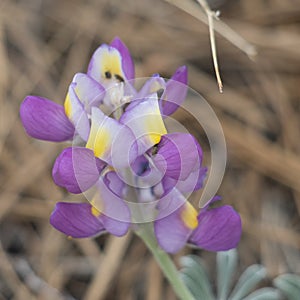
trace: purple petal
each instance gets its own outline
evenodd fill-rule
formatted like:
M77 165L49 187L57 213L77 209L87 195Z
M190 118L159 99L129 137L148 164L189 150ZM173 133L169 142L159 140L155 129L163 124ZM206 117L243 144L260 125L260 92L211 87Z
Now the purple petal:
M199 168L198 170L194 171L184 180L176 180L170 177L166 176L162 179L163 188L165 193L167 193L172 189L176 187L176 189L180 191L182 193L189 193L198 190L202 188L207 174L207 168Z
M131 165L133 171L135 175L140 176L146 175L150 170L150 167L148 159L143 155L140 155L135 159Z
M143 188L148 189L153 187L160 183L163 178L163 173L156 167L152 164L151 165L146 157L147 156L142 155L138 156L136 160L131 164L132 170L135 176L135 183L133 184L136 184L138 188L142 189Z
M119 37L115 37L111 43L109 45L115 48L120 52L122 59L122 68L125 74L127 80L135 79L134 78L135 76L134 63L130 54L129 50Z
M198 219L199 222L197 228L193 232L189 240L193 244L199 247L209 251L223 251L231 249L237 247L238 243L240 239L242 230L241 221L239 214L230 206L223 206L217 208L209 209L205 209L199 214Z
M73 138L74 132L74 127L67 117L64 110L63 106L57 104L47 99L41 97L35 96L27 96L23 101L20 108L20 114L21 120L26 131L29 136L39 139L56 142L60 142L70 140Z
M123 197L125 186L125 184L118 175L115 171L108 171L104 176L103 180L106 186L115 194L119 197Z
M155 222L154 226L155 230L155 233L158 243L162 249L169 253L175 253L185 246L189 236L191 234L191 230L185 226L180 218L180 213L174 213L166 217Z
M115 194L115 192L111 190L112 185L110 187L106 185L107 181L105 182L101 177L97 184L97 191L92 201L93 206L98 209L101 213L102 220L105 227L107 231L114 235L118 236L122 236L127 232L130 225L131 218L129 209L128 207L122 198Z
M187 224L187 220L183 217L185 211L189 209L194 211L190 204L186 202L186 201L180 193L173 191L166 197L160 201L159 213L157 219L154 223L154 229L155 233L158 243L162 249L169 253L175 253L179 251L186 243L193 229ZM191 217L195 218L192 222L193 224L196 220L196 213ZM167 206L166 203L161 202L167 202Z
M65 234L72 237L79 238L92 237L104 231L106 231L100 218L96 217L92 212L92 206L87 203L73 203L59 202L52 213L50 219L50 224L55 228Z
M135 99L142 99L146 97L151 94L156 93L160 90L165 88L166 83L165 82L163 78L158 75L160 74L155 74L149 79L148 79L139 91L136 96Z
M93 152L89 149L84 148L80 147L70 147L63 150L56 160L52 171L52 175L55 183L59 186L66 188L69 192L77 194L85 191L95 184L99 178L101 172L106 165L106 164L94 156Z
M209 209L209 206L212 205L212 204L222 200L221 196L217 195L216 195L210 199L205 205L202 209L202 211Z
M200 146L196 140L192 135L184 133L173 133L171 134L167 134L162 137L160 142L157 146L157 154L153 156L153 160L158 169L162 172L167 176L177 180L186 180L193 170L199 170L201 164L202 158L202 154L199 153Z
M124 235L127 233L130 226L130 223L117 220L113 218L111 218L105 215L102 215L101 217L104 226L107 231L112 234L119 237Z
M187 85L188 78L187 71L187 67L185 66L180 66L182 67L178 68L174 74L168 82L167 82L165 91L160 102L161 110L163 115L166 116L170 115L175 112L182 103L185 100L188 88Z

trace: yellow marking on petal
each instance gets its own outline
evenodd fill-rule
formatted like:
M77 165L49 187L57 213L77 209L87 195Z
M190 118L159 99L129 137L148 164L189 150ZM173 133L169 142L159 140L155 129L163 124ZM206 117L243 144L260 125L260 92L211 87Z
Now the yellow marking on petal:
M70 118L70 117L72 113L72 109L70 97L69 93L67 93L64 104L65 111L66 115Z
M100 199L99 195L96 194L90 202L91 206L92 204L91 211L92 215L96 217L99 217L101 214L101 210L103 210L102 206L104 205L101 205L101 209L99 204L101 204L99 200L100 200ZM96 209L96 204L95 204L97 201L97 207Z
M191 229L195 229L198 225L198 221L197 216L198 214L194 207L188 202L186 202L181 213L181 218L184 223L187 227Z
M103 176L110 172L115 171L115 169L111 166L109 165L103 170L102 175Z
M155 134L150 134L149 137L151 141L151 143L156 144L158 144L159 143L161 139L161 135Z
M125 78L122 70L122 66L121 57L119 53L116 49L110 49L104 48L102 52L100 57L101 61L101 74L104 79L110 79L110 78L108 74L110 74L110 76L117 75L122 77L120 78Z
M110 133L107 129L101 128L97 126L92 126L88 141L87 140L86 148L88 148L94 151L95 156L101 158L109 148L110 146L111 137Z
M102 214L101 213L98 209L93 206L92 205L91 211L92 215L96 217L98 217Z
M156 81L153 83L152 84L150 89L150 93L155 93L161 89L162 88L161 84L160 84Z
M162 135L167 134L167 131L160 113L158 106L155 112L145 116L145 121L144 119L146 129L149 134L150 141L154 144L158 144L160 142L161 138Z
M82 102L83 95L82 90L81 88L80 90L78 83L74 88L74 90L79 100Z
M71 236L67 236L67 239L72 240L74 238Z

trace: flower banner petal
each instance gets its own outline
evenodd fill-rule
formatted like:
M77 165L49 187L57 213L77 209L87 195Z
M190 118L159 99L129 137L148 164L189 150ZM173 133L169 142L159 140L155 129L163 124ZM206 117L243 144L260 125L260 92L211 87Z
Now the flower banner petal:
M48 141L59 142L66 141L72 139L75 131L74 127L65 114L63 106L57 104L45 98L40 97L36 96L27 96L23 101L20 108L20 115L22 123L28 135L35 138Z
M87 74L97 81L104 85L105 87L113 81L125 81L125 75L122 66L122 57L119 51L114 47L104 44L102 44L99 48L98 47L92 56L89 64Z

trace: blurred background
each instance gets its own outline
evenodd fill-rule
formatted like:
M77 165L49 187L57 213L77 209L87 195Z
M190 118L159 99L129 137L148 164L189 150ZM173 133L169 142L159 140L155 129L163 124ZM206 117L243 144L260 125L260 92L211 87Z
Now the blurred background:
M240 212L243 222L243 236L238 248L240 272L252 263L260 263L266 265L269 280L284 272L300 273L300 117L300 0L218 0L210 1L213 8L221 10L221 19L243 38L256 47L258 54L250 59L245 52L253 52L243 40L238 40L228 28L217 25L222 34L216 34L220 70L224 85L224 94L219 93L214 74L207 25L176 6L161 0L120 1L116 0L1 0L0 5L0 299L123 299L172 300L176 298L151 256L141 241L130 234L120 239L106 235L96 239L70 240L49 226L49 216L56 202L73 198L52 182L51 167L60 150L65 146L33 140L25 134L19 119L19 105L27 94L41 95L62 104L69 84L75 72L85 72L91 54L102 43L108 43L117 35L128 45L135 61L137 77L149 76L155 72L169 78L178 66L185 64L189 67L189 85L206 98L216 113L223 127L228 149L227 170L219 193L223 198L223 203L232 205ZM178 262L179 257L192 251L203 258L213 282L215 271L215 254L186 248L173 258ZM181 0L182 8L205 20L203 12L192 0ZM179 113L175 116L184 124L193 124L188 115ZM238 49L228 38L234 38L243 49ZM209 149L204 140L203 147L209 154ZM201 134L194 130L194 134L201 140Z

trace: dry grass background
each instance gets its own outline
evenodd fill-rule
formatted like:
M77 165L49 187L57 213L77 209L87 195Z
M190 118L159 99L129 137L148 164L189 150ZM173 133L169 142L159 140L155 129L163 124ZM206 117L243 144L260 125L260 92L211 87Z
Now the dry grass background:
M228 167L219 193L223 196L224 203L232 204L242 215L244 231L239 248L241 270L255 261L266 265L270 278L284 272L300 272L300 117L300 0L211 1L222 10L222 19L247 40L257 46L258 54L253 61L218 34L217 42L220 67L224 83L224 93L219 95L213 71L207 26L188 14L161 0L146 1L90 0L1 0L0 5L0 252L0 299L148 299L176 299L153 259L139 240L129 234L123 238L103 236L93 240L70 240L51 228L48 219L55 202L70 197L62 190L55 186L51 179L51 167L58 152L63 146L33 140L24 134L18 115L19 105L26 94L38 94L62 103L69 83L75 72L85 72L91 52L100 44L109 41L116 35L120 36L130 48L137 66L137 76L147 76L158 72L168 78L180 64L188 64L190 86L202 94L214 108L223 126L228 148ZM195 251L205 258L209 272L214 275L214 254L201 251ZM183 123L190 123L187 116L176 114ZM184 249L175 259L192 250Z

